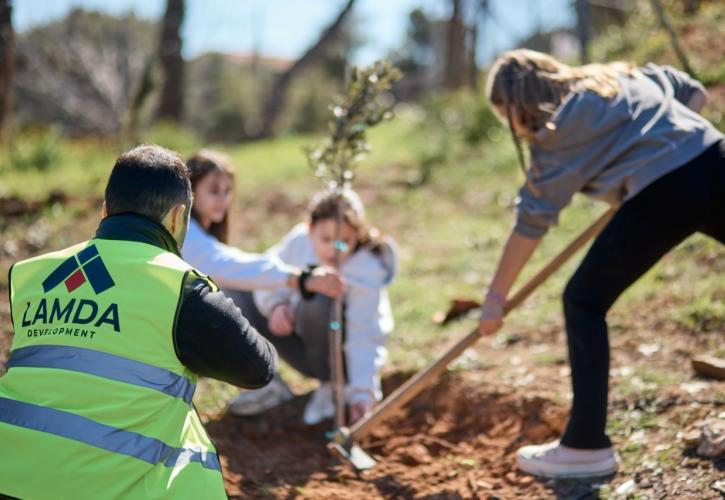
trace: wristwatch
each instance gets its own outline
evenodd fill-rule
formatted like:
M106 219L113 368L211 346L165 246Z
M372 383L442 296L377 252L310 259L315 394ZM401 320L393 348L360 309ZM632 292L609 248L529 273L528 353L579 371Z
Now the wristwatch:
M308 278L310 278L313 272L317 265L307 265L302 271L299 277L298 284L299 290L301 295L303 299L310 299L315 296L315 292L308 291L306 287L306 282Z

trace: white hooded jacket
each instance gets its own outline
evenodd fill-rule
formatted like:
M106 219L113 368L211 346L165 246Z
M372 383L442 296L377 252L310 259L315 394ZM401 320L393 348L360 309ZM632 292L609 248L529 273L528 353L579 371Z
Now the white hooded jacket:
M202 228L193 217L190 221L189 229L181 250L184 259L193 266L203 273L211 277L219 286L236 290L249 291L257 289L272 289L285 286L289 275L293 273L295 269L268 255L243 252L239 249L221 242Z
M386 287L393 281L397 268L397 258L394 242L387 238L381 246L380 253L374 253L365 247L358 250L342 263L340 271L348 286L344 299L345 331L346 338L344 348L348 372L347 401L351 403L382 399L379 371L387 359L386 338L395 326ZM303 223L296 226L275 246L268 251L269 257L278 258L287 264L302 267L320 263L308 234L308 225ZM268 318L276 306L282 303L289 303L294 310L301 299L299 291L286 288L279 288L271 291L258 291L254 293L255 302L260 312Z

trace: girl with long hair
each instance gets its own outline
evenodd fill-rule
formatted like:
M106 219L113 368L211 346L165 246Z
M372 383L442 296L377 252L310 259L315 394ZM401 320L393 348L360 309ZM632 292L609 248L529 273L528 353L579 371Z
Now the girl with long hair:
M486 91L490 103L511 132L526 179L516 202L516 221L482 305L479 332L490 335L501 328L507 293L551 224L557 224L558 214L577 191L605 201L618 210L593 244L565 288L563 299L573 391L570 419L561 439L544 445L522 447L517 454L518 466L526 472L552 477L602 476L616 471L616 456L605 430L607 414L609 350L606 314L619 296L671 249L697 231L725 243L725 141L722 133L698 113L707 99L703 86L688 75L670 67L651 64L639 68L625 63L597 64L573 68L545 54L527 50L514 50L498 58L489 73ZM528 143L531 163L527 169L519 141Z

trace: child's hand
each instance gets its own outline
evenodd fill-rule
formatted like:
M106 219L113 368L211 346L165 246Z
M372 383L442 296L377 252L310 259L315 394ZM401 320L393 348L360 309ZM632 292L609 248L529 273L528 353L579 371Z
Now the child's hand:
M353 424L364 416L371 410L372 406L372 402L361 401L350 405L349 410L350 424Z
M307 280L305 286L308 291L322 294L333 298L337 298L343 295L346 290L345 282L334 268L327 266L319 266L313 270L311 275Z
M278 304L273 310L269 318L268 326L270 331L277 336L288 336L293 332L294 326L294 317L292 309L288 304Z

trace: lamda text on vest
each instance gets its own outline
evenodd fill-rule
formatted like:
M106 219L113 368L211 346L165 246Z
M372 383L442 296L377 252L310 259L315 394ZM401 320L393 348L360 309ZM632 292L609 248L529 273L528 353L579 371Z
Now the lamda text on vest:
M113 302L104 308L94 301L87 299L71 299L65 302L58 298L52 299L52 304L47 298L42 298L34 308L28 301L21 321L23 328L39 325L57 325L61 323L80 325L92 325L97 328L105 324L112 326L115 332L120 332L120 325L118 305ZM68 328L64 331L67 335L74 328ZM32 330L28 330L28 335L33 337Z

